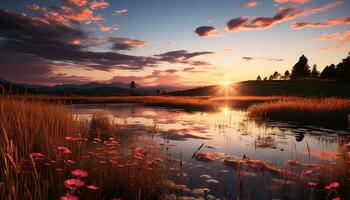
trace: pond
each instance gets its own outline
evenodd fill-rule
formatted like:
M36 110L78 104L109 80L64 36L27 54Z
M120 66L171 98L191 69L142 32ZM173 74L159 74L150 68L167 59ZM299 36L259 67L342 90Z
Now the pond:
M234 199L238 198L245 199L323 199L328 195L346 195L349 191L349 173L348 144L350 140L349 131L346 126L332 129L309 125L270 121L260 122L247 118L245 110L235 110L228 107L222 107L218 112L186 112L182 110L156 107L148 107L132 104L109 104L105 105L73 105L73 113L81 119L90 119L94 116L104 116L118 124L121 129L127 127L131 134L153 137L157 145L166 145L164 152L165 156L179 163L178 167L171 174L167 183L172 188L167 191L169 199L179 197L203 198L212 199ZM339 183L340 187L329 189L322 189L333 182Z

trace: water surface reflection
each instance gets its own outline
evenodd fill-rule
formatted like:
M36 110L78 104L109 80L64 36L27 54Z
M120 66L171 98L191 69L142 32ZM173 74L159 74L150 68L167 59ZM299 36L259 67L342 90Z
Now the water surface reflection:
M162 143L167 142L167 155L176 161L181 161L182 165L178 165L168 183L174 189L169 192L169 198L183 196L202 197L204 192L207 198L234 198L239 197L243 198L260 199L285 198L290 199L308 199L312 195L321 196L325 193L313 194L309 188L299 183L299 181L310 182L309 177L304 176L303 171L314 167L318 167L326 162L335 166L339 165L340 159L347 159L346 151L348 151L344 145L349 142L348 130L325 129L320 127L278 122L256 122L247 118L244 111L233 110L228 107L224 107L218 112L185 112L181 110L149 107L145 107L131 104L111 104L109 105L75 105L72 110L80 119L89 119L96 115L108 117L122 127L128 127L132 134L147 134L153 137L152 130L156 129L155 139ZM193 152L204 143L203 146L193 158ZM347 160L344 167L348 167ZM344 177L346 180L348 185L348 177Z

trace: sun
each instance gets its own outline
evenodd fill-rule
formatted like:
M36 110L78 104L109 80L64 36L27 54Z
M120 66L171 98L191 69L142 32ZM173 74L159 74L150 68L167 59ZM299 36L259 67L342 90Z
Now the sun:
M224 80L225 81L221 81L220 84L221 85L224 87L228 87L231 83L230 81Z

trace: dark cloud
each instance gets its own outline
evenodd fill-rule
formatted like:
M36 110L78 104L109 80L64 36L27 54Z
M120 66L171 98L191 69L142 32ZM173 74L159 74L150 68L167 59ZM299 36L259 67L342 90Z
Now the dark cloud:
M239 30L241 27L245 26L245 24L249 19L247 17L241 16L240 17L231 19L227 22L226 27L227 30L232 32L233 31Z
M0 45L0 51L14 52L33 55L39 58L55 61L67 62L82 65L88 68L92 68L100 70L109 70L114 68L133 69L140 69L146 66L150 66L156 64L156 59L150 57L134 56L116 53L114 52L98 52L88 51L87 48L79 41L88 40L89 36L84 32L78 29L69 26L65 26L58 23L45 23L24 15L4 10L0 10L0 35L3 39Z
M53 64L44 59L41 59L31 55L27 55L19 54L11 52L10 53L2 52L0 55L0 78L1 78L16 82L22 82L38 84L48 84L52 85L66 83L81 83L90 81L90 79L85 77L68 75L61 73L55 73L54 70L57 67Z
M210 65L209 63L202 61L196 61L190 60L193 58L199 56L210 55L215 53L213 52L206 51L200 52L189 52L185 50L180 50L178 51L172 51L161 54L155 55L158 59L160 61L172 63L177 63L194 65L195 66L206 65Z
M214 36L218 34L218 32L214 27L210 26L201 26L199 27L195 30L195 34L201 37L209 37Z
M112 49L115 50L132 50L132 49L146 46L147 44L145 41L133 39L125 38L116 37L112 37L108 40L112 43Z
M203 73L207 71L203 70L196 70L196 68L194 67L186 67L188 68L183 68L182 70L183 72L198 73Z
M171 74L178 72L178 70L174 69L168 69L164 71Z
M242 57L242 59L246 61L250 61L254 59L253 57Z
M209 63L191 59L198 56L211 54L214 52L188 52L184 50L169 52L162 54L151 56L140 56L128 55L112 51L94 51L90 50L102 45L111 44L114 50L132 50L133 48L145 46L147 42L139 40L126 38L97 37L80 29L78 24L65 23L58 18L40 15L34 16L0 9L0 72L0 78L22 82L41 83L53 84L54 83L87 81L89 78L77 76L72 76L61 73L60 67L69 66L87 70L98 70L109 71L113 69L140 70L146 67L155 67L164 62L173 63L179 63L198 66L199 65L209 65ZM168 73L167 77L175 80L179 77L169 75L169 73L175 73L174 69L163 73ZM70 4L77 3L74 9L79 9L79 2L85 3L79 0L75 1L70 1ZM50 8L53 13L55 8ZM64 8L56 8L59 10Z
M189 68L185 68L181 71L188 72L186 71L191 71L195 69L194 67L187 67Z
M263 57L248 57L246 56L241 58L244 59L242 60L249 61L257 59L267 61L272 61L281 62L285 60L280 58Z

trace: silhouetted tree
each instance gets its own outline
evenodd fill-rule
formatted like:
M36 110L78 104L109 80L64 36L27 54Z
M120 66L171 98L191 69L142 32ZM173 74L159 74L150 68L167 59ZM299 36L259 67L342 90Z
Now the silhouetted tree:
M327 65L321 73L319 77L322 79L336 79L336 67L333 63L332 65L328 66Z
M311 76L313 79L317 79L319 77L320 73L317 69L317 65L315 64L314 64L311 72Z
M158 96L160 94L160 90L158 88L157 93Z
M284 80L289 80L290 78L290 73L287 69L284 74Z
M131 91L131 95L135 94L134 93L134 91L136 87L136 85L134 81L131 81L130 86Z
M261 75L259 75L256 80L259 81L261 81L262 80L260 76Z
M309 77L310 77L310 68L308 64L308 60L303 54L299 59L299 60L294 66L292 70L292 72L290 78L295 80L296 79L305 79Z
M262 80L267 81L267 77L263 77L265 78Z
M280 78L281 74L276 71L275 71L273 75L274 80L276 80Z
M275 71L273 75L270 75L269 80L276 80L280 78L281 74L276 71L276 73Z
M350 51L348 55L348 56L339 63L336 68L336 75L337 79L342 80L350 80Z

